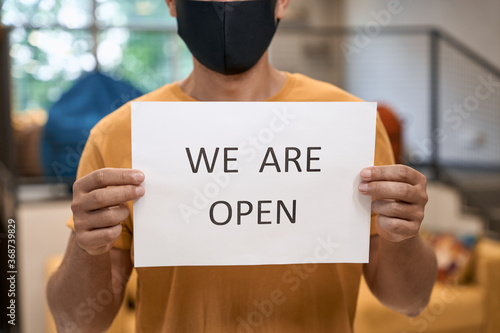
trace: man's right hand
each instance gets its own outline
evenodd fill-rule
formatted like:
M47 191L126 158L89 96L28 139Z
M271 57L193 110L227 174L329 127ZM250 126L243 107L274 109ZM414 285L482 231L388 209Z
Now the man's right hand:
M108 252L113 246L114 241L118 238L122 230L121 222L125 220L130 214L125 202L141 198L146 190L141 186L146 176L139 170L105 168L95 171L76 181L73 186L73 199L71 207L73 214L77 245L83 250L92 255L99 255Z

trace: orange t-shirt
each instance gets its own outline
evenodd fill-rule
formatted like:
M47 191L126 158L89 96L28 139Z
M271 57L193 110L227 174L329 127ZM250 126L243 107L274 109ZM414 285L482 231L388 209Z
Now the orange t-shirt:
M209 267L177 267L137 268L138 279L136 311L137 332L265 332L274 333L351 332L353 323L362 268L362 264L303 264L295 265ZM107 167L118 168L131 168L131 107L129 102L98 123L92 131L81 157L77 178L83 177L95 170ZM279 92L267 101L295 102L334 101L355 102L359 99L330 84L314 80L302 75L287 73L286 83ZM172 83L141 97L137 101L196 101L181 90L177 83ZM375 165L393 164L394 160L389 139L381 121L377 118ZM130 249L133 262L133 216L122 222L123 231L113 246L122 249ZM132 213L132 202L127 202L128 207ZM372 234L376 233L374 228L372 214ZM67 224L74 229L71 218Z

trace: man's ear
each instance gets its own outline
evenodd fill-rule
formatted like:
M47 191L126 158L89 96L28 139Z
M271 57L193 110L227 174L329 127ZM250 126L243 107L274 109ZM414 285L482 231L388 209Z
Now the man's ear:
M291 0L277 0L276 15L277 19L282 20L285 16L286 9L288 8L290 1Z
M175 4L175 0L165 0L167 5L169 9L170 15L173 17L177 17L176 7Z

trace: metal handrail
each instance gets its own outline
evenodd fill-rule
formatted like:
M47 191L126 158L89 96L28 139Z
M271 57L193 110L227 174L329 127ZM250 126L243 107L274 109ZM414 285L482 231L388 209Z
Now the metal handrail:
M498 68L476 52L454 37L447 33L441 30L435 30L435 32L439 37L441 39L457 50L472 61L484 69L496 76L500 78L500 69Z

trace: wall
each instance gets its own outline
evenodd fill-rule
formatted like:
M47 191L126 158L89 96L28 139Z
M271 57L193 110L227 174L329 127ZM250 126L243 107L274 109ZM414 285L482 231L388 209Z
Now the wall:
M339 0L292 0L289 7L285 18L273 42L271 49L271 61L278 69L293 72L299 72L319 80L330 82L339 85L343 84L343 57L338 48L339 38L334 36L305 33L300 33L300 29L287 29L287 27L301 26L318 27L338 26L343 24L343 3Z
M47 260L53 256L64 254L70 233L70 229L65 226L65 222L71 215L71 201L67 200L60 201L21 202L18 208L17 216L19 223L19 261L20 267L19 271L22 309L22 326L24 332L42 332L45 326L46 312L47 307L45 294L46 266Z
M411 26L418 25L436 26L446 31L476 51L496 66L500 68L500 0L417 0L400 0L404 10L401 14L394 16L391 25ZM287 20L300 20L308 24L318 26L362 26L367 22L373 19L370 12L386 9L390 0L291 0Z
M430 161L430 136L431 130L430 122L429 55L429 39L426 34L406 36L381 35L371 39L367 45L360 48L358 52L348 56L345 68L345 89L367 101L377 101L394 111L403 122L403 155L414 164L422 164ZM356 45L355 37L346 39L346 45Z
M337 0L291 0L286 16L285 21L289 23L293 23L306 24L312 26L338 26L343 24L344 12L344 6L343 1Z
M494 0L417 0L400 0L405 10L400 14L394 16L391 25L429 25L438 27L443 29L473 49L499 68L500 66L500 0ZM349 0L344 2L344 21L346 25L361 26L372 19L370 11L377 11L387 8L388 0Z

